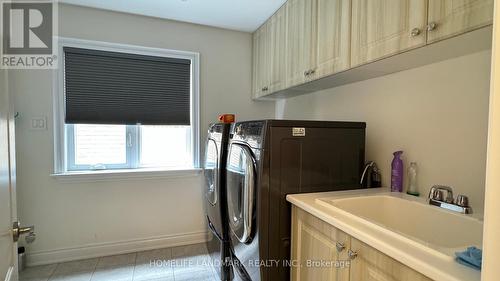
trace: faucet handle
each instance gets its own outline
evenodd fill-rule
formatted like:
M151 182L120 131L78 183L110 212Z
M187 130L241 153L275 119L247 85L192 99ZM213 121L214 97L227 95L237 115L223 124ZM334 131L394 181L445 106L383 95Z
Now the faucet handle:
M440 201L444 201L444 202L452 204L454 201L453 191L451 187L440 185L436 185L431 188L429 195L429 198L432 199ZM442 194L445 190L447 194L445 198Z
M458 195L456 199L456 203L455 204L462 207L469 207L469 201L467 196L463 195Z
M442 190L437 189L433 187L430 192L429 195L429 199L435 200L438 201L442 201L443 199L443 194Z

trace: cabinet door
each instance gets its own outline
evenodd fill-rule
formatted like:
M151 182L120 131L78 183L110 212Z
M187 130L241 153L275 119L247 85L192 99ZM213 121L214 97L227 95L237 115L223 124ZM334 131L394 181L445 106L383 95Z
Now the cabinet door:
M253 98L257 98L260 93L260 82L258 74L259 72L259 57L260 53L259 46L261 38L260 37L259 31L258 30L253 33L252 38L252 96Z
M346 252L350 245L350 239L346 234L326 223L302 210L294 206L292 210L292 261L294 261L291 272L291 281L298 281L322 280L335 281L349 281L349 267L346 262L347 258ZM336 246L337 242L343 244L345 248L339 251Z
M268 54L268 28L267 24L265 24L253 33L253 97L256 98L261 97L265 92L268 85L268 64L267 60Z
M357 257L351 261L351 265L350 280L363 281L432 281L432 280L393 259L360 241L351 237L351 249L357 253Z
M493 0L431 0L429 3L429 25L428 42L433 42L439 40L487 25L491 24L493 20ZM435 24L435 27L431 26L431 24Z
M315 72L308 78L315 79L326 76L348 69L350 65L350 61L351 5L351 0L316 0L314 4L314 17L315 27L313 41L314 51L314 60L312 68Z
M286 51L285 47L286 43L286 9L283 5L269 20L268 26L269 40L269 71L269 93L275 92L285 88L285 59Z
M359 65L385 57L399 53L406 50L424 45L426 41L427 9L427 0L352 0L352 40L351 67Z
M313 39L313 14L312 12L314 1L310 0L288 0L286 5L287 13L286 11L287 44L286 48L287 52L286 63L286 86L289 87L300 84L306 81L305 71L311 68L313 56Z

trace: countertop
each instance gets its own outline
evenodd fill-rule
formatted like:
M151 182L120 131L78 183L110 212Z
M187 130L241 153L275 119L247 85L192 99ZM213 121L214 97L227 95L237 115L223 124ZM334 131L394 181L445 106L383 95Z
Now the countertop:
M365 243L396 260L432 279L438 281L481 281L481 276L480 271L472 269L457 263L452 256L443 255L437 255L421 245L417 243L407 243L393 239L394 234L391 230L384 231L380 231L349 217L342 212L336 212L334 209L328 208L316 202L316 199L328 197L334 198L335 197L344 198L348 196L359 196L383 194L387 194L390 190L386 188L373 188L348 191L325 192L287 195L287 201L333 226L343 231L353 237ZM414 200L420 200L425 201L425 198L415 198Z

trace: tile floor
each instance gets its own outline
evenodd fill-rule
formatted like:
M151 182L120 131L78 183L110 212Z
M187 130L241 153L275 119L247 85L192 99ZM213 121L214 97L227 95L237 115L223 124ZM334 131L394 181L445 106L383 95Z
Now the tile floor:
M209 262L210 260L204 244L191 245L119 255L55 264L33 267L29 267L20 273L20 281L174 281L215 281L217 280L215 271Z

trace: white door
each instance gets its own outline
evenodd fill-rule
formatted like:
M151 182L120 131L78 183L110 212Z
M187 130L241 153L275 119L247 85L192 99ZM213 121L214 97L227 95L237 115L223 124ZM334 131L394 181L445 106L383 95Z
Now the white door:
M14 150L10 145L13 140L13 117L9 108L10 103L7 88L7 75L6 70L0 70L0 280L11 281L18 280L17 263L17 244L13 240L13 223L16 219L15 175L14 166Z

